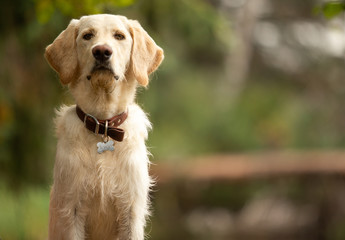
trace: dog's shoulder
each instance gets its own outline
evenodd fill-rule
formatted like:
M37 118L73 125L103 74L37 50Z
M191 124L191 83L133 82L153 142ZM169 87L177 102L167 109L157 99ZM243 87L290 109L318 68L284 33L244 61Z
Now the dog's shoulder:
M128 116L127 120L123 123L123 126L126 130L128 138L134 138L147 139L148 135L148 131L152 128L151 124L148 118L146 113L136 104L132 104L128 106Z
M56 109L55 125L56 127L56 134L58 137L62 135L70 134L74 132L80 128L80 123L75 111L76 107L75 105L68 106L64 105L63 105L58 109Z

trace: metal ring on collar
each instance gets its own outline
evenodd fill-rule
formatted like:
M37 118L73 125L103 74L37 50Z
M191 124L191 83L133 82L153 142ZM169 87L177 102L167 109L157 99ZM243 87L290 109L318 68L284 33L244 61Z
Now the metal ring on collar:
M87 118L88 117L92 118L94 120L96 124L95 131L94 130L95 135L98 135L99 131L99 126L100 124L98 120L93 116L89 114L85 113L84 121L84 125L86 126L86 122Z
M105 127L103 139L104 142L108 142L109 139L107 133L108 129L108 125L109 123L107 119L105 122Z

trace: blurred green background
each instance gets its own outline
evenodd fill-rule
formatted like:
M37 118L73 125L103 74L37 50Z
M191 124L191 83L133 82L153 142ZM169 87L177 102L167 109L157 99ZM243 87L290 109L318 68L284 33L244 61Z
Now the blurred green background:
M182 163L192 161L196 156L227 155L237 153L254 155L274 151L341 151L345 146L345 103L344 64L345 36L343 10L343 1L328 3L316 0L79 0L3 0L0 12L0 238L4 240L21 239L46 239L47 233L49 195L56 143L53 121L55 109L62 104L72 104L73 100L44 59L44 50L67 25L72 18L95 13L110 13L123 15L138 20L165 52L165 60L157 72L153 74L148 90L138 89L137 101L149 115L154 127L149 137L148 145L153 155L152 161L157 165L174 162ZM345 207L332 201L345 202L345 188L343 175L330 176L308 176L250 179L238 181L207 181L197 182L171 178L168 183L158 183L157 190L153 195L153 215L146 230L152 239L345 239ZM268 226L255 229L247 222L255 218L251 213L266 206L273 215L262 213ZM270 226L282 219L283 229ZM300 225L288 225L288 216L292 222L302 219Z

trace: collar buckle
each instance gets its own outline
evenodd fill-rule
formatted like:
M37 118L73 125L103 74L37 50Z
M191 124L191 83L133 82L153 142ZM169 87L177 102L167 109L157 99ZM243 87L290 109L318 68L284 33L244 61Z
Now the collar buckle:
M89 117L94 120L94 121L96 124L94 133L96 134L94 135L98 135L99 131L99 128L100 124L98 120L93 116L89 114L85 113L84 119L83 123L84 122L85 127L86 127L86 123L87 117Z

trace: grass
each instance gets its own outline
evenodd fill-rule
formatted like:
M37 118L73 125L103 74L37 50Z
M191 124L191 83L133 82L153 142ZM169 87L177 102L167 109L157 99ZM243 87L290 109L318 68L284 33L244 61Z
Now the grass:
M48 219L49 197L49 192L48 188L39 188L29 187L19 192L12 191L4 186L4 184L0 184L0 239L7 240L35 240L46 239L48 235Z

